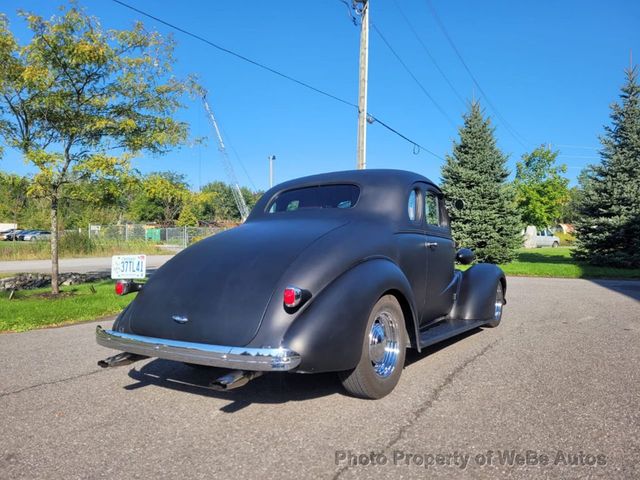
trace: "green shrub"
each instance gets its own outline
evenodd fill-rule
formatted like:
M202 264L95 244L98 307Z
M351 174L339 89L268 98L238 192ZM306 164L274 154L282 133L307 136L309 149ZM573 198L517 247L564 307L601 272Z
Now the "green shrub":
M569 233L566 233L558 232L554 234L560 239L560 245L563 246L573 246L575 242L576 238L573 234Z

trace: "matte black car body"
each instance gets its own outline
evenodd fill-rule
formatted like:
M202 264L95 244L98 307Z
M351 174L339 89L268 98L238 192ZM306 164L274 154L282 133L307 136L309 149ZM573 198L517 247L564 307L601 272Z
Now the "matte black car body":
M298 355L300 360L292 371L308 373L351 370L357 365L363 349L362 342L372 306L386 294L395 297L402 308L409 346L419 349L473 328L495 322L496 288L507 289L504 274L496 265L478 264L463 272L454 269L456 249L450 233L449 221L441 191L433 182L418 174L394 170L362 170L317 175L286 182L266 192L257 204L244 224L203 240L181 252L154 273L127 309L117 318L112 331L151 339L252 349L283 348ZM350 208L313 208L271 213L267 210L273 199L292 189L334 184L358 186L358 201ZM428 225L425 220L424 196L438 197L439 225ZM290 285L303 289L303 303L296 309L283 305L283 291ZM413 220L408 215L410 195L414 195L417 214Z

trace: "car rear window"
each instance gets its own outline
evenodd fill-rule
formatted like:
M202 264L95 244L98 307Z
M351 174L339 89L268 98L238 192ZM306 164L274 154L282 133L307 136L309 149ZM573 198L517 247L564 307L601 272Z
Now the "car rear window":
M307 187L288 190L279 194L276 198L272 200L267 210L270 213L293 211L302 209L319 208L352 208L357 202L360 192L359 186L351 185L318 185L320 186Z

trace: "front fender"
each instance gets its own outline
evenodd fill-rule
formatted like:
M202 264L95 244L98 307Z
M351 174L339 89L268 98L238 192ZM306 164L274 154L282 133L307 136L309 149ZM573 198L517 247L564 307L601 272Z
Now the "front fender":
M450 316L457 320L471 320L475 321L482 320L491 320L494 315L495 294L498 283L502 281L505 295L506 295L506 279L502 270L497 266L493 264L477 264L462 273L462 276L456 297L456 302Z
M404 297L412 316L411 323L415 317L415 303L409 282L398 266L388 259L377 258L360 263L340 276L317 295L306 309L291 325L285 333L283 344L301 355L302 361L297 370L301 372L321 372L349 370L355 367L360 359L367 321L372 308L379 298L389 291L397 292Z

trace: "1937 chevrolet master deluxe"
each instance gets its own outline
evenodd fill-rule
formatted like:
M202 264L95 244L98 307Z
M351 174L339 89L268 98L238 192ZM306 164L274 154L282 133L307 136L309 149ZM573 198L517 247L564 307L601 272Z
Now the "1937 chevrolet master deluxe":
M476 264L464 272L454 269L454 262L472 263L474 254L466 249L456 250L442 193L434 183L419 174L395 170L363 170L321 174L287 182L266 191L244 224L201 241L179 253L152 275L144 286L128 282L118 285L118 292L139 291L129 306L119 315L110 331L97 327L98 344L124 352L99 362L102 367L118 366L149 357L154 357L230 369L211 384L214 388L227 389L242 385L264 372L338 372L347 391L362 398L380 398L391 392L398 382L404 365L406 348L420 349L479 326L498 326L505 302L506 280L502 271L493 264Z

